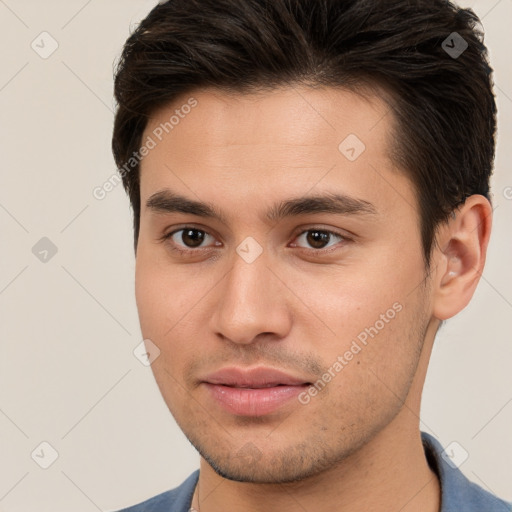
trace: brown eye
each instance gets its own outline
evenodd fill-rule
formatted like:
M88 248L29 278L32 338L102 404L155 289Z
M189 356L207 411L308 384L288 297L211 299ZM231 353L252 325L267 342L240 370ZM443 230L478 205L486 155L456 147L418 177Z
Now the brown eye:
M197 247L201 245L205 238L205 232L195 229L182 229L181 240L187 247Z
M167 242L172 249L182 253L189 252L197 252L197 250L209 247L202 244L209 237L213 239L213 237L205 231L192 227L186 227L171 232L163 236L160 240Z
M329 242L330 238L330 234L326 232L318 231L314 231L312 230L308 232L306 239L309 244L313 247L317 249L323 248Z
M338 241L343 241L347 240L346 237L334 232L326 230L314 229L310 229L302 232L297 238L298 241L302 237L310 248L314 249L319 250L332 246L331 241L337 242ZM305 248L301 245L300 247ZM307 249L309 247L305 247Z

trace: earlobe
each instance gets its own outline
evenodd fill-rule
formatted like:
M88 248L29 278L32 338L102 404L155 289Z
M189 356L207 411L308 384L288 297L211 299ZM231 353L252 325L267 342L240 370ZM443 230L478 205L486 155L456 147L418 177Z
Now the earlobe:
M466 201L456 212L455 218L451 218L438 230L436 255L437 269L435 280L434 305L434 316L442 321L452 317L462 310L471 300L484 268L492 221L492 208L489 201L482 195L472 195Z

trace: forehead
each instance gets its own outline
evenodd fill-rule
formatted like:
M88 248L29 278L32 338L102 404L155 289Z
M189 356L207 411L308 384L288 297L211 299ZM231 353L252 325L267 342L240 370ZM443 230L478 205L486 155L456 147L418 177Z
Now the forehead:
M389 157L389 145L393 138L393 115L386 101L378 96L353 92L337 88L314 88L296 86L249 94L235 94L215 89L200 89L181 96L155 112L147 124L142 142L152 139L156 145L141 162L141 197L143 201L163 187L178 188L188 196L205 198L222 195L224 200L235 192L239 197L265 197L277 199L277 195L298 196L312 190L319 191L330 190L365 199L365 194L381 200L394 200L397 193L395 185L384 185L391 179L398 179L396 168ZM368 196L368 202L375 202Z
M179 96L175 100L154 112L147 124L145 134L150 134L156 130L165 138L171 134L176 141L186 139L189 146L233 146L244 143L254 146L264 144L268 147L276 147L281 144L293 145L296 149L313 145L330 145L337 142L341 136L353 133L370 145L385 144L393 115L388 116L390 109L387 103L380 97L362 89L359 93L340 88L322 87L289 86L258 93L236 94L213 88L201 89ZM192 100L196 106L190 108Z

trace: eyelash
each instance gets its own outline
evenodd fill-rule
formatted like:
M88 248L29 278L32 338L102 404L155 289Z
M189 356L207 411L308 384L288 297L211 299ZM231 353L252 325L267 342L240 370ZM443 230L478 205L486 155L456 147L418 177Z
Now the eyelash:
M341 241L350 242L350 238L337 232L325 229L311 227L304 230L297 234L295 238L299 237L306 233L315 231L326 234L332 235L341 239ZM207 231L191 226L186 226L163 235L159 240L161 242L168 242L174 234L187 230L194 230L211 236ZM170 245L171 250L180 254L185 255L197 253L208 248L201 247L194 249L182 249L175 245L171 240ZM300 250L317 254L326 254L336 250L336 245L325 249L308 249L299 247Z

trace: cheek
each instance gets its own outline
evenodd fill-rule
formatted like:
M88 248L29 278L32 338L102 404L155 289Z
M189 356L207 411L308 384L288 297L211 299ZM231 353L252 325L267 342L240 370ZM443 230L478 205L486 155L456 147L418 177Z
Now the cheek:
M424 309L421 303L410 297L407 302L398 306L386 315L386 310L383 310L385 320L374 320L375 314L369 314L366 326L361 328L363 320L358 320L359 325L352 328L356 335L344 334L338 336L336 347L331 344L327 344L326 351L330 353L322 358L335 375L325 389L318 394L317 410L327 417L331 414L338 416L342 424L348 417L352 423L360 426L367 425L385 424L396 414L406 400L415 372L423 342L421 330L419 325L424 323Z
M213 286L209 279L202 279L200 274L191 275L189 269L185 271L178 266L171 266L167 261L148 250L141 249L137 256L135 274L135 293L140 325L143 337L151 339L160 349L160 355L151 366L159 382L166 379L165 370L169 371L173 377L181 381L183 364L197 356L197 349L194 345L196 340L205 339L197 332L205 324L198 319L201 304L200 299L206 295Z
M396 256L372 262L367 260L325 268L310 268L307 272L301 269L290 272L284 280L303 303L301 307L305 314L313 315L323 323L324 334L327 339L335 335L339 339L346 340L375 325L381 328L382 321L393 320L397 310L412 298L411 293L424 276L413 261L406 265L397 264ZM386 317L381 321L381 315Z
M190 352L191 344L186 342L191 337L183 335L183 330L187 320L185 306L189 309L195 301L181 291L177 292L176 275L171 272L169 266L163 265L141 247L137 255L135 274L135 293L141 331L144 338L152 340L160 350L160 355L153 361L151 368L160 391L172 414L187 409L187 398L182 373L183 365L193 356Z
M137 255L135 273L135 294L141 327L145 336L159 338L163 338L175 324L179 322L180 318L185 317L197 299L195 299L200 287L191 285L191 281L184 278L178 267L170 265L168 261L161 257L157 251L146 249L141 245Z
M160 272L151 264L151 260L145 256L144 251L139 247L136 261L135 278L135 291L136 303L142 332L144 336L152 339L157 336L159 323L162 322L162 311L166 310L165 297L166 283L159 278Z
M411 374L411 364L415 364L421 342L421 332L428 306L419 286L424 277L423 261L417 252L406 256L403 250L398 260L396 251L389 247L363 259L350 261L347 265L289 274L287 283L296 283L297 294L307 304L301 322L305 333L304 342L309 350L318 354L320 360L329 368L341 357L343 369L335 375L345 375L335 381L340 384L339 397L350 393L341 383L346 379L352 383L350 389L361 390L370 385L383 390L385 385L377 379L404 387ZM364 394L358 393L359 398L364 399ZM374 392L367 396L375 396Z

